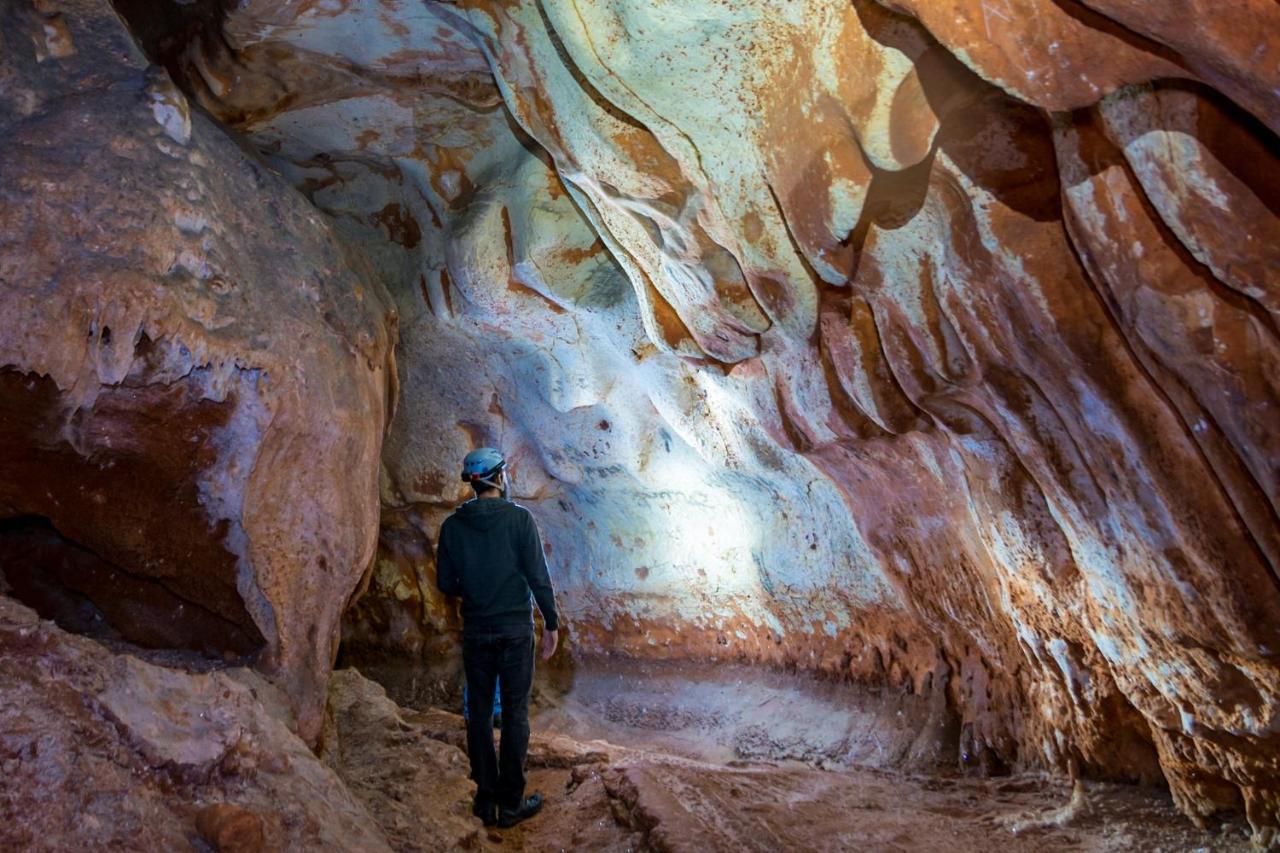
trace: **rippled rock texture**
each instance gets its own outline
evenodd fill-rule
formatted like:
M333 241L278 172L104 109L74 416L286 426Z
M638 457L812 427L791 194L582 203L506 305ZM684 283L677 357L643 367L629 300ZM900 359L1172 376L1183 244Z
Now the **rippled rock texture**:
M391 396L394 313L385 292L363 261L349 255L316 210L187 100L162 70L149 64L109 5L87 2L6 4L0 11L0 503L0 517L15 518L0 533L0 552L10 587L48 615L76 611L143 646L194 648L214 655L251 656L290 690L308 737L316 735L343 606L373 552L377 517L377 460Z
M117 9L183 92L243 137L368 257L400 314L399 401L382 454L383 537L347 636L419 655L455 623L432 591L431 536L461 493L454 468L468 448L497 443L514 456L516 494L538 516L576 647L638 656L724 658L793 665L944 693L959 719L962 762L1069 769L1111 778L1166 779L1189 816L1242 805L1265 839L1280 810L1280 562L1277 322L1280 246L1280 9L1265 0L1235 3L1024 0L721 2L682 0L336 0L166 6L120 0ZM342 287L245 293L232 331L270 326L246 367L288 351L306 390L285 395L299 425L318 423L333 462L251 470L297 499L323 501L333 466L360 481L335 504L327 572L358 572L364 544L383 375L372 288L341 271ZM201 168L181 161L209 123L189 109L193 143L166 138L164 100L129 93L128 138L177 151L146 155L167 186ZM324 230L272 191L294 249L286 281L314 281L298 269L342 270ZM45 17L42 61L9 71L48 86L63 43L80 45L74 17ZM223 263L247 264L270 230L238 231L257 189L219 181L239 247ZM338 341L365 341L361 383L333 376ZM295 331L298 293L345 302L304 311L347 333ZM317 540L286 524L247 541L262 549L305 541L310 560ZM5 193L50 165L5 157ZM67 389L79 369L23 365ZM79 157L74 169L129 176L126 166ZM80 196L106 186L72 170L62 173ZM118 296L119 311L162 298L152 289ZM167 271L188 238L167 223ZM102 288L67 274L56 293ZM66 321L96 353L91 324ZM112 321L114 348L138 325ZM32 51L30 24L11 50ZM31 218L30 203L3 215Z

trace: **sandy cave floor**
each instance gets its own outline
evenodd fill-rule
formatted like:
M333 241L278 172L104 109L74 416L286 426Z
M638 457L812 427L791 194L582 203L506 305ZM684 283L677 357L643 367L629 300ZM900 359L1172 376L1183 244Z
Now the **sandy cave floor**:
M919 769L932 756L920 743L936 736L928 706L914 697L870 695L853 687L733 665L699 666L587 660L569 673L544 674L535 689L529 787L547 796L543 813L517 828L482 832L481 845L490 850L953 850L1189 851L1249 849L1248 826L1238 816L1201 831L1176 811L1166 791L1087 781L1074 790L1069 780L1030 774L983 778L938 769ZM435 708L409 714L462 747L461 717Z

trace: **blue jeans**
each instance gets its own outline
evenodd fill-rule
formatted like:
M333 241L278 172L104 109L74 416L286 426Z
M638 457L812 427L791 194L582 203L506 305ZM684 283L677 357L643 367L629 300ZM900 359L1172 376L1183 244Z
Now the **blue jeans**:
M525 765L530 730L528 712L534 664L534 643L532 629L527 630L463 635L463 661L467 684L467 744L473 779L477 785L476 803L482 806L493 803L504 809L516 809L522 801L526 782ZM495 682L500 685L502 712L500 756L495 750L492 725Z

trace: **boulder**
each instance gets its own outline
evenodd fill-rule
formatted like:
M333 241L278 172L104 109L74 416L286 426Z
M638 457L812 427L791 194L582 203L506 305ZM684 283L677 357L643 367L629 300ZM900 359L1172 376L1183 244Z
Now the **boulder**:
M189 849L201 839L218 850L344 849L389 850L376 822L331 769L292 731L285 698L274 696L275 687L243 667L199 672L157 652L155 662L115 652L92 640L68 633L8 597L0 597L0 767L5 777L0 792L0 846L6 849Z

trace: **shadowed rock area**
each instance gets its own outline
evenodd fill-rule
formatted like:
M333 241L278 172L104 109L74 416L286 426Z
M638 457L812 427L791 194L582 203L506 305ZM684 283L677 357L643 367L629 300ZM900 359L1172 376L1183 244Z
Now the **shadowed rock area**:
M1146 849L1241 845L1241 819L1258 847L1280 840L1280 7L1266 0L1211 5L1200 0L794 0L239 0L14 0L0 5L0 500L1 712L16 721L2 752L4 844L31 846L69 814L98 814L65 837L105 848L145 824L155 847L382 849L891 849L1011 846ZM500 446L512 461L514 497L537 518L569 637L535 692L535 780L553 793L547 815L503 837L472 820L458 722L432 706L457 707L459 619L433 584L438 524L466 496L457 461L481 445ZM274 770L237 788L222 776L232 729L259 733L251 751ZM222 688L217 735L147 715L185 714ZM146 739L170 730L200 755L172 757Z

